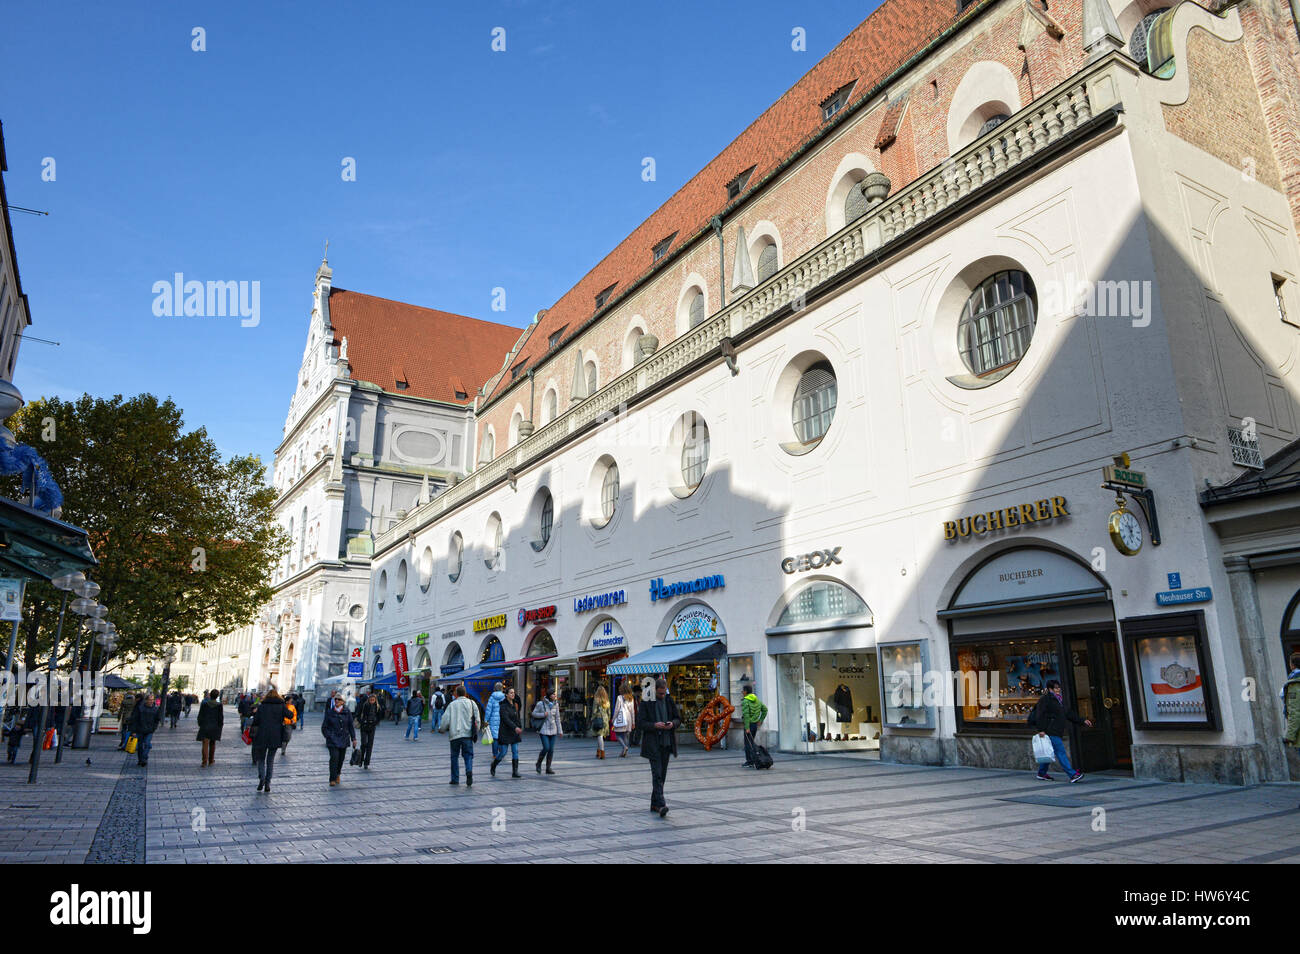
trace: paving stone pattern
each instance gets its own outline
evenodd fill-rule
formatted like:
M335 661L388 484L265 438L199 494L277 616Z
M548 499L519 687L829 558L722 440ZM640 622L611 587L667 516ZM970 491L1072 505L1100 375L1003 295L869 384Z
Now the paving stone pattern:
M403 726L381 725L370 771L345 766L342 787L327 786L327 757L315 713L276 763L271 795L258 794L250 750L237 738L238 715L227 709L225 734L213 768L201 768L193 718L157 732L147 770L114 749L116 739L97 737L90 752L69 751L60 766L44 760L37 785L26 785L27 764L0 768L0 862L146 861L150 863L271 861L478 862L1024 862L1300 862L1300 786L1281 784L1245 788L1157 783L1115 776L1089 776L1078 784L1036 782L1028 773L883 764L852 755L798 756L775 752L776 766L763 774L740 768L741 754L685 748L670 768L666 793L672 811L664 820L649 811L649 770L635 751L626 759L596 760L591 740L565 739L558 744L553 777L533 772L538 740L530 734L521 745L523 780L510 780L508 761L490 778L488 748L477 746L474 788L449 786L447 737L422 732L420 743L404 742Z

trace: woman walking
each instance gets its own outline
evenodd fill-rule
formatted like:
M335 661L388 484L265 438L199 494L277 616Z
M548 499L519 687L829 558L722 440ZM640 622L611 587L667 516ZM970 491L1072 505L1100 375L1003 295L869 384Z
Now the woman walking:
M610 722L611 708L607 692L603 685L597 687L592 708L591 729L595 733L597 744L596 758L604 760L605 756L605 741L610 729Z
M617 739L622 748L620 758L627 756L629 749L629 739L635 727L635 719L637 704L631 679L625 679L623 693L618 699L612 723L612 728L617 734Z
M287 754L287 747L295 729L295 724L298 718L298 713L292 693L284 698L285 714L282 730L282 739L280 749L282 755Z
M546 774L555 774L551 767L556 739L563 736L559 707L557 702L555 688L550 688L544 699L538 701L532 712L533 718L542 721L539 730L542 746L535 766L537 773L541 774L543 759L546 763Z
M322 732L330 753L329 774L331 787L339 785L344 754L350 743L354 749L357 743L353 715L346 707L342 695L335 695L326 709L322 723Z
M511 752L512 770L512 778L520 778L519 770L518 744L522 734L522 726L515 688L506 690L504 702L499 707L499 728L494 733L494 745L498 751L491 764L490 772L494 777L497 765L504 759L507 750Z
M495 776L495 767L504 757L500 744L500 713L501 705L506 699L502 682L496 682L487 704L484 717L490 730L492 741L492 759L491 774Z
M198 732L196 738L202 742L201 757L201 767L211 766L214 761L216 743L220 740L224 719L224 710L218 698L218 689L209 692L200 704L197 720Z
M283 732L286 715L286 705L275 689L271 688L259 705L254 715L251 730L252 735L253 761L257 766L259 778L257 791L269 793L275 755L283 740Z

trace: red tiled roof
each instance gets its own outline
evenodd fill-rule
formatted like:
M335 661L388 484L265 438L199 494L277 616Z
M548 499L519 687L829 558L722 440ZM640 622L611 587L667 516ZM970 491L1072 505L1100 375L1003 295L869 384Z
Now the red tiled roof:
M329 296L329 310L335 345L348 338L348 362L353 379L370 382L391 393L463 404L469 403L480 386L500 370L505 356L514 346L522 333L522 329L353 292L334 287ZM396 381L405 380L409 387L399 390ZM469 397L456 398L457 389Z
M680 234L689 242L728 203L726 187L739 170L755 167L746 188L753 189L820 130L824 122L819 103L854 80L854 102L873 94L883 81L956 22L989 4L976 1L959 13L953 0L887 0L667 201L638 227L544 314L532 337L522 348L520 357L530 365L547 353L549 335L566 324L577 330L593 316L596 293L617 282L619 292L607 304L614 304L654 267L652 249L665 235ZM510 386L509 376L502 376L489 398Z
M894 102L890 104L883 118L875 145L878 150L883 150L895 141L908 99L909 93L905 93Z

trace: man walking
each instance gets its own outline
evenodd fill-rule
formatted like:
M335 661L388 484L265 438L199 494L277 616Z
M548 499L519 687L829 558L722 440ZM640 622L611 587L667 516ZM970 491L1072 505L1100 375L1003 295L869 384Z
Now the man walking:
M641 755L649 760L652 776L651 810L665 818L669 810L666 804L663 790L670 757L677 755L676 729L681 725L681 715L675 702L667 693L667 680L661 676L655 680L655 699L643 702L637 716L637 724L643 728Z
M130 722L130 732L137 737L137 746L136 753L139 767L147 767L152 738L162 719L162 710L151 692L146 691L132 711Z
M360 732L360 756L363 768L369 768L373 748L376 729L380 719L380 709L376 694L372 690L368 695L364 695L358 702L356 719Z
M479 730L478 709L474 702L467 697L463 684L455 688L455 698L444 712L441 731L449 733L451 758L451 775L450 784L454 786L459 784L459 768L458 757L463 757L465 765L466 781L467 788L472 786L473 749Z
M1028 725L1039 730L1039 735L1048 737L1051 742L1056 761L1061 765L1072 784L1083 778L1083 773L1074 769L1069 762L1063 739L1067 720L1090 727L1094 724L1089 720L1081 718L1075 711L1066 708L1063 702L1060 680L1048 680L1046 687L1048 691L1040 699L1026 721ZM1040 763L1036 775L1037 779L1050 781L1051 777L1047 771L1051 761Z
M139 695L135 693L127 693L121 701L118 714L120 730L119 750L124 750L129 733L129 724L132 713L139 700Z
M413 694L406 707L408 722L406 733L406 738L410 739L414 731L413 741L417 742L424 709L424 700L418 688Z
M758 698L754 692L752 685L743 685L744 695L742 701L742 721L744 725L745 767L754 767L757 743L757 732L768 713L768 709Z
M431 718L431 731L438 732L441 722L443 712L447 704L447 700L442 687L438 687L435 691L432 697Z

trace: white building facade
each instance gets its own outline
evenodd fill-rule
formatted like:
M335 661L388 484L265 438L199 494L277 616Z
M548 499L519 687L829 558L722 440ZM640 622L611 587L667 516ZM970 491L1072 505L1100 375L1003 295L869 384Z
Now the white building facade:
M848 42L831 54L708 167L741 174L725 184L701 172L679 195L726 185L712 227L672 232L672 202L632 234L647 245L641 272L619 273L622 247L536 323L477 407L483 453L473 474L377 535L366 617L367 660L402 655L481 694L498 678L522 688L526 705L556 686L579 723L589 695L664 673L689 720L719 693L739 708L740 685L751 681L771 709L764 741L787 752L868 751L892 761L1032 768L1026 716L1054 678L1091 726L1072 729L1068 745L1083 770L1128 769L1140 777L1244 783L1288 776L1273 699L1285 673L1281 644L1264 653L1239 627L1223 549L1197 498L1295 440L1300 382L1296 160L1268 132L1275 103L1258 91L1264 53L1294 57L1300 47L1290 15L1281 30L1252 3L1223 9L1082 0L1051 5L987 0L927 26L921 6L891 0L857 29L887 36L894 16L937 38L870 74ZM746 137L809 103L822 114L782 160L764 168ZM952 678L987 690L951 698ZM1232 122L1226 102L1248 103Z

